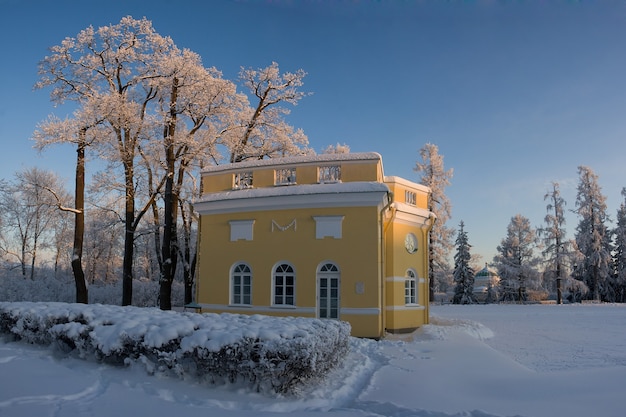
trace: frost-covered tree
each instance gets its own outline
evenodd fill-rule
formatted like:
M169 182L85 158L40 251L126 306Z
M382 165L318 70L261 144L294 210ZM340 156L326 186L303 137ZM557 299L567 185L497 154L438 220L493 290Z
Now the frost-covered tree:
M539 230L544 242L544 248L543 253L547 267L545 273L551 277L553 275L556 282L557 300L557 304L562 304L562 281L565 277L566 270L570 252L569 243L566 236L564 209L566 204L565 200L561 196L558 182L552 182L552 188L544 195L544 200L550 200L546 207L547 211L545 218L545 226Z
M54 173L36 168L29 168L16 173L13 181L0 189L0 216L2 217L0 235L0 250L6 256L16 261L24 278L34 279L36 266L39 259L40 252L51 247L53 225L59 221L60 212L56 210L57 200L48 190L59 190L58 195L64 199L68 192L62 192L63 188L62 181Z
M501 301L525 301L527 297L526 290L529 285L536 286L539 275L536 269L539 259L533 254L537 243L536 231L531 226L529 219L517 213L511 220L507 228L507 235L497 248L497 255L493 258L500 277L500 294Z
M452 239L455 231L444 224L451 218L451 204L445 193L445 189L450 183L453 173L453 169L445 170L443 158L435 144L427 143L419 151L422 160L417 162L413 170L421 174L420 183L431 188L432 193L428 202L428 209L435 214L437 219L430 233L429 240L429 288L431 300L433 299L436 285L435 280L437 270L442 271L449 270L448 257L453 247Z
M291 155L311 152L307 147L308 139L301 129L295 129L284 120L284 116L288 115L290 111L284 104L295 105L308 94L300 91L306 72L301 69L294 72L287 72L281 73L277 63L273 62L270 66L258 69L246 68L241 68L239 79L252 95L253 102L237 115L237 119L232 127L223 132L220 138L220 144L226 147L230 154L230 162L235 163L250 159L262 159L266 157L273 157Z
M453 277L455 284L455 293L453 299L453 304L472 304L477 301L473 293L474 289L474 270L470 265L471 259L470 246L467 233L464 229L464 223L462 220L459 225L459 229L457 233L457 237L455 242L456 250L454 257L454 266Z
M578 166L579 178L575 212L580 217L575 236L577 247L583 257L576 267L576 277L584 282L589 289L589 297L594 300L615 301L615 290L611 281L611 261L611 234L606 225L609 220L606 210L606 200L598 183L598 178L591 168L584 166Z
M197 53L177 48L171 38L158 34L147 19L136 20L127 15L119 23L94 29L90 27L52 47L51 52L38 67L41 77L37 87L52 87L51 98L57 104L74 100L82 113L92 112L92 119L99 119L98 155L110 161L110 167L122 173L122 182L112 181L109 187L124 196L124 248L122 305L131 304L135 236L142 219L151 208L154 214L158 198L162 198L163 214L154 218L162 287L161 306L166 309L170 308L169 295L180 251L177 226L184 183L205 164L285 155L306 151L307 139L303 132L288 125L283 118L289 111L283 103L295 105L305 94L299 91L305 73L301 70L294 73L280 73L277 63L260 70L241 70L241 79L257 100L252 106L246 95L237 93L235 84L221 78L221 73L214 68L204 68ZM185 196L187 203L196 196ZM184 270L192 270L186 264Z
M121 164L124 180L125 215L123 282L122 305L129 305L132 300L132 273L135 232L141 218L147 209L148 203L138 210L136 206L136 180L135 173L138 148L155 122L148 109L157 96L153 82L165 74L158 73L159 63L168 60L174 46L171 39L157 34L147 19L136 20L129 16L124 18L117 24L97 28L89 27L79 32L76 37L67 37L58 45L52 46L50 54L39 65L40 80L35 86L39 88L52 87L51 99L58 104L70 101L97 109L107 129L102 139L107 146L111 159Z
M76 293L75 301L79 303L88 303L88 289L84 272L82 259L83 255L85 222L85 186L86 164L86 149L99 139L98 131L103 120L99 112L89 111L93 110L89 105L85 105L83 109L75 112L74 117L63 120L53 116L39 124L33 136L36 148L41 151L50 146L57 144L72 144L76 146L76 162L74 196L74 203L71 208L58 203L59 210L70 212L74 214L73 248L70 262L74 277ZM88 104L97 106L96 102L92 101ZM55 195L59 190L49 190Z
M626 187L620 192L625 199L621 204L617 212L616 227L614 231L614 245L615 243L614 254L615 282L616 293L615 296L615 302L626 302Z
M324 154L340 154L349 153L350 149L349 145L345 144L336 143L335 145L330 145L325 148L322 152Z
M183 260L183 273L186 285L186 301L190 302L195 257L192 253L193 208L191 204L198 191L197 182L193 179L194 172L205 160L221 161L217 151L218 146L226 146L230 155L230 162L236 163L247 159L282 156L306 152L304 147L308 142L301 130L295 130L284 121L283 116L290 112L281 105L287 103L294 105L306 94L299 91L305 73L301 70L295 73L280 73L277 63L259 70L242 70L241 76L247 86L258 101L255 108L249 107L247 97L237 93L233 83L221 79L221 74L214 69L207 70L202 67L198 56L188 51L184 51L167 63L168 70L159 72L172 74L171 78L159 78L159 82L167 81L157 89L159 96L163 121L163 143L165 151L162 165L166 167L163 198L164 204L164 221L161 258L162 266L160 305L162 309L172 308L169 299L170 289L179 259ZM179 215L182 219L182 228L177 227ZM185 180L190 180L191 186L185 187ZM180 232L183 240L177 239Z
M124 227L118 206L123 205L123 201L114 200L109 194L99 195L97 190L90 190L89 197L91 204L89 214L86 218L85 225L84 264L86 282L90 284L112 284L117 281L122 269L123 259L123 247L124 241L123 237ZM96 179L92 185L93 188L99 188L100 180ZM142 240L136 239L136 244L141 246Z
M225 130L233 112L241 108L242 96L236 94L236 87L233 83L221 78L221 73L215 69L204 68L198 55L188 50L179 50L173 47L168 59L160 62L156 73L164 75L154 79L150 84L154 89L158 105L155 111L161 120L162 142L161 156L155 158L143 149L141 151L146 167L151 170L150 178L155 174L162 176L155 180L148 178L153 183L163 184L163 233L160 246L161 291L159 298L161 309L171 310L171 288L178 263L180 249L178 234L179 204L186 177L204 161L213 156L216 142L216 132ZM159 162L151 167L151 158ZM189 267L185 267L184 271L189 271ZM186 281L191 278L186 274ZM183 262L188 260L182 257Z

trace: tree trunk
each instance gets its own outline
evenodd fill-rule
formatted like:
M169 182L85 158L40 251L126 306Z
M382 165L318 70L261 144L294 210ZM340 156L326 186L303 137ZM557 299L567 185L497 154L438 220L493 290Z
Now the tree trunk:
M132 268L133 268L134 242L134 233L133 229L134 211L129 212L127 208L125 223L124 250L123 264L122 301L122 306L132 305L133 275Z
M600 301L599 282L599 268L596 262L593 266L592 285L593 291L592 289L593 299L595 301Z
M184 271L183 269L184 291L184 304L190 304L193 300L193 288L195 268L195 251L192 256L192 249L191 245L192 239L191 234L193 219L193 208L191 204L189 204L189 210L186 210L184 204L179 200L179 205L183 226L183 230L184 250L180 252L183 259Z
M36 259L37 243L37 239L35 236L31 259L30 276L31 281L35 280L34 279L35 263Z
M21 270L23 278L25 279L27 278L26 265L26 248L25 246L26 244L23 239L22 243L21 254L20 265L21 263Z
M77 156L75 186L75 207L77 211L75 213L75 220L73 250L71 265L74 277L76 289L76 303L88 304L88 290L86 284L85 277L82 265L82 259L84 236L84 223L85 215L84 211L85 169L85 141L84 143L85 130L81 129L80 134L80 142L77 149Z
M175 244L176 235L176 210L177 206L176 195L174 191L174 172L176 159L174 149L176 122L176 112L175 108L176 104L178 84L178 80L174 77L170 100L170 117L164 129L164 142L166 159L167 173L164 195L164 226L162 246L162 252L163 266L160 281L160 308L163 310L171 310L171 289L175 271L176 265L177 248Z
M132 305L133 275L134 240L135 218L133 172L133 167L128 165L128 161L124 163L128 166L125 167L126 195L124 249L122 287L122 306Z
M195 266L196 256L194 255L189 264L189 268L186 268L184 288L184 298L185 296L184 303L189 305L193 300L193 289Z
M153 225L154 229L153 241L154 245L154 249L158 267L159 273L163 270L163 263L161 251L161 243L160 222L160 218L159 209L156 199L152 204Z

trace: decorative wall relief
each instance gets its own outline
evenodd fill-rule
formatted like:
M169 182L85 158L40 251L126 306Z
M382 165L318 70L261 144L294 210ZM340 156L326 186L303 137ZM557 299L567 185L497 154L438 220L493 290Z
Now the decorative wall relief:
M273 232L276 230L283 232L293 227L293 231L296 232L297 228L297 223L295 218L288 224L283 226L279 224L274 220L272 220L271 231Z

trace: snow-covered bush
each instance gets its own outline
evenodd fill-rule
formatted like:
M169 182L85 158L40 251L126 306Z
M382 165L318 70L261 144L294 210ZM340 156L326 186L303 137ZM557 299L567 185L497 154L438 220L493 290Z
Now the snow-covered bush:
M115 364L143 364L148 372L169 374L184 378L193 377L217 384L234 383L245 384L261 392L295 393L307 383L321 379L330 370L337 366L349 351L350 325L342 321L305 318L278 318L260 315L200 314L185 312L164 311L154 308L123 307L108 305L89 305L65 303L0 302L0 333L12 335L16 340L53 346L66 353L73 352L80 357Z

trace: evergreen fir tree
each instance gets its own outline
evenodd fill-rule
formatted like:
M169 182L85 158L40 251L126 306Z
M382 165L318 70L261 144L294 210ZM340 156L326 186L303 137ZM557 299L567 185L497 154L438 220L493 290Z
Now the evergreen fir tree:
M594 300L611 302L615 300L615 290L611 270L612 261L611 250L611 234L606 225L609 220L606 210L606 198L601 192L597 175L589 168L585 166L578 166L579 180L575 212L579 215L580 220L576 230L576 243L582 257L576 268L576 277L584 282L590 290L586 297Z
M615 294L615 302L626 302L626 188L623 188L621 193L625 200L620 206L617 213L617 225L614 231L615 239L614 263L615 271L615 285L616 289Z
M539 275L536 269L539 259L533 254L537 239L535 230L531 226L529 220L518 213L512 218L507 230L507 236L497 248L498 252L494 259L500 278L500 287L501 301L526 301L527 297L526 292L527 287L536 287Z
M460 221L459 229L455 243L456 245L456 252L454 256L454 263L455 263L453 275L455 284L455 293L453 299L453 304L471 304L476 302L473 292L474 280L474 271L470 264L471 257L470 250L471 247L468 242L468 237L467 233L464 229L464 222Z
M557 304L562 304L562 281L565 277L566 262L569 254L569 242L566 238L564 209L565 203L564 199L560 196L559 183L553 182L551 190L544 196L544 200L548 199L547 212L545 219L546 226L539 231L543 235L545 248L543 254L546 259L547 266L545 272L546 276L554 278L556 284L557 298Z

